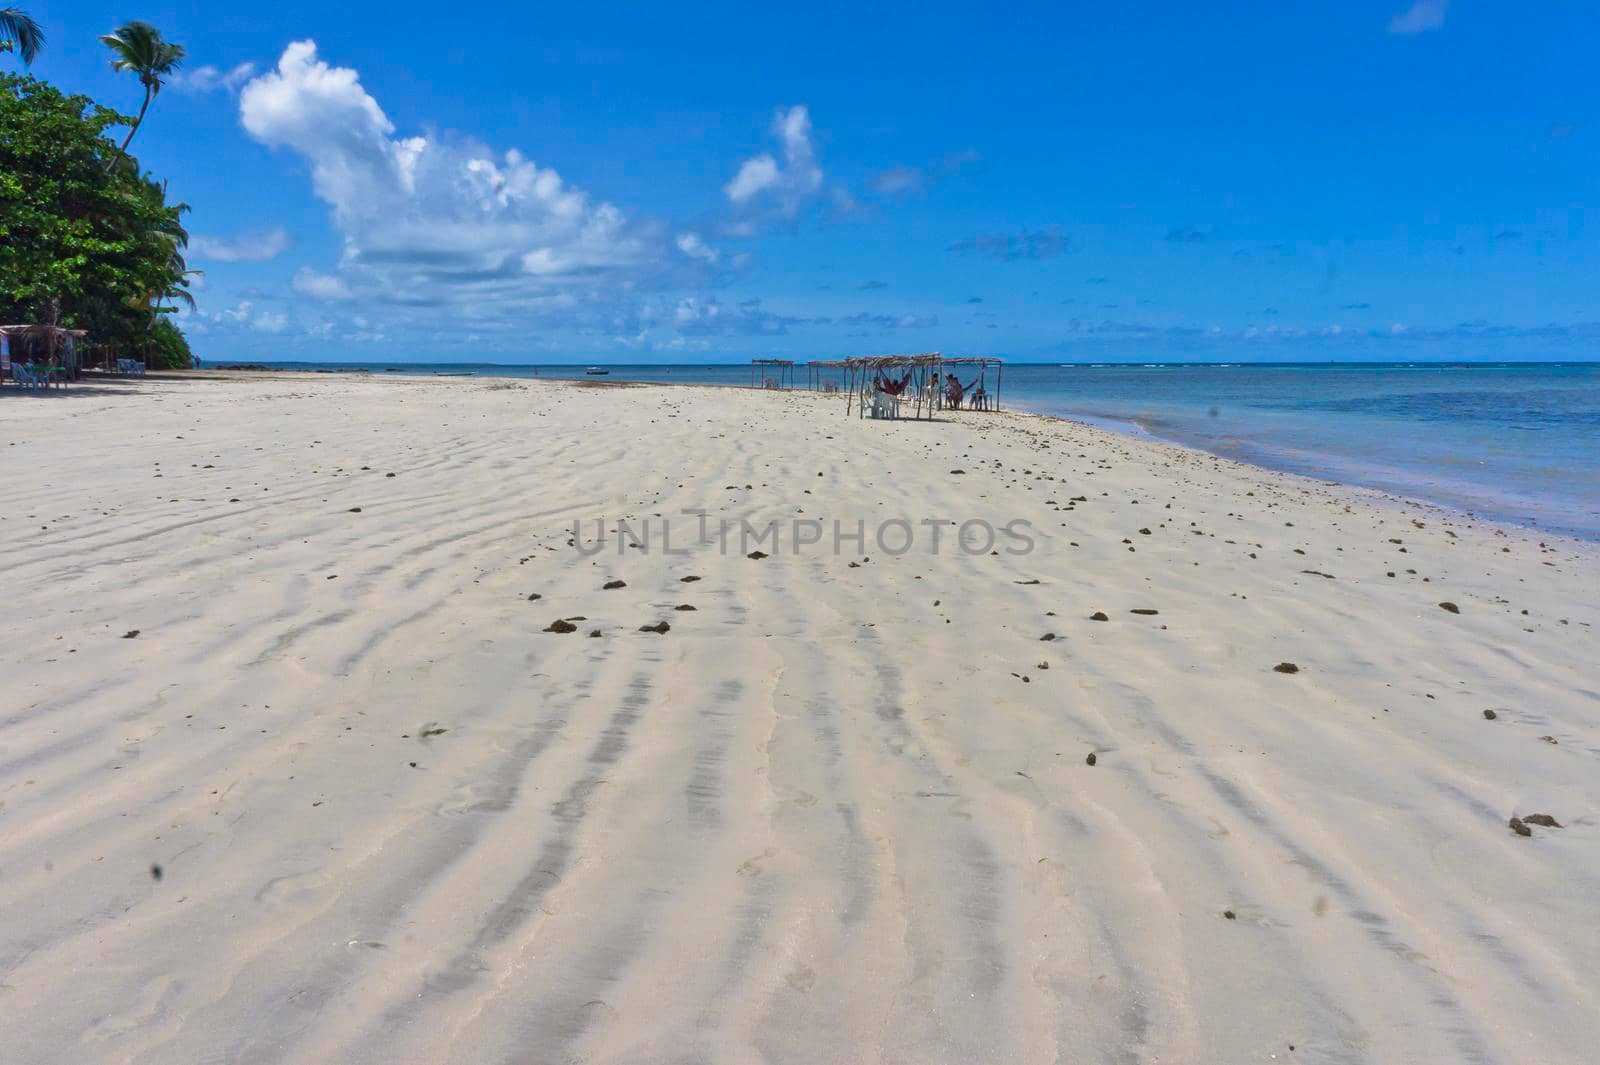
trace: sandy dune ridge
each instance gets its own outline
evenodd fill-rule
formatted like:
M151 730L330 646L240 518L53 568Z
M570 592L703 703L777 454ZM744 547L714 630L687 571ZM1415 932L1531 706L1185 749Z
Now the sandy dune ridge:
M0 1060L24 1062L1586 1062L1600 1038L1600 678L1594 625L1600 568L1596 547L1043 418L959 413L936 425L846 419L843 398L730 390L282 374L157 380L0 402L7 474L0 482L5 605L0 621ZM866 522L865 547L699 545L691 508L734 523ZM922 519L1030 523L1032 552L930 550ZM673 539L591 552L596 519ZM899 517L919 533L912 550L889 555L870 532ZM1509 818L1552 814L1522 837Z

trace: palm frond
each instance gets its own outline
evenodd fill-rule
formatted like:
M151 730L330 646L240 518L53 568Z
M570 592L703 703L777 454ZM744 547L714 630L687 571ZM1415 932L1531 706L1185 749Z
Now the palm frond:
M125 24L113 33L101 36L100 41L110 49L113 56L111 67L118 72L130 71L138 73L142 81L151 87L152 93L158 92L162 78L177 70L186 56L186 51L183 46L167 42L157 28L148 23L136 20Z
M15 46L24 64L30 66L45 42L45 34L37 22L20 8L6 7L0 9L0 45Z

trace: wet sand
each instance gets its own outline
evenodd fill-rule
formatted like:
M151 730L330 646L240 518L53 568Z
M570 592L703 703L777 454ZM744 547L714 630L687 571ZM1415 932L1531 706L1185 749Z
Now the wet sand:
M1600 1037L1600 773L1596 547L1067 423L1019 415L954 414L939 424L846 419L843 397L705 389L235 373L2 398L6 476L0 480L5 606L0 627L0 1058L22 1062L1588 1062ZM1025 527L1032 550L1001 532L990 554L944 530L937 554L924 518ZM734 523L727 546L700 544L693 509ZM739 521L783 523L779 540L742 541ZM794 551L794 520L822 521L822 542ZM832 545L863 521L868 541Z

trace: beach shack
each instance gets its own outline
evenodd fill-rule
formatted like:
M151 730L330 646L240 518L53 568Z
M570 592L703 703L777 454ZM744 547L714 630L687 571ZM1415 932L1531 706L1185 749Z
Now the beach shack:
M752 387L762 387L772 389L787 388L793 385L794 364L792 360L773 358L757 358L752 360Z
M76 380L79 370L79 346L87 331L38 324L0 325L0 380L15 380L13 364L23 364L66 380Z

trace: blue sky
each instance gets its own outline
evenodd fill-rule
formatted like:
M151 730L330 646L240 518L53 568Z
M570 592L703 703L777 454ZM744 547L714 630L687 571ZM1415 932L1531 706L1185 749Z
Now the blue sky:
M1600 134L1593 60L1600 13L1581 3L1504 4L1470 0L1012 6L815 4L791 12L732 7L473 5L448 27L434 5L281 1L244 15L232 3L27 2L50 36L34 74L132 112L138 82L112 73L96 36L133 17L153 22L190 51L184 75L160 95L133 151L191 207L192 265L205 269L199 313L184 321L198 353L211 360L738 361L767 354L800 358L927 350L1053 361L1595 358L1600 352Z

